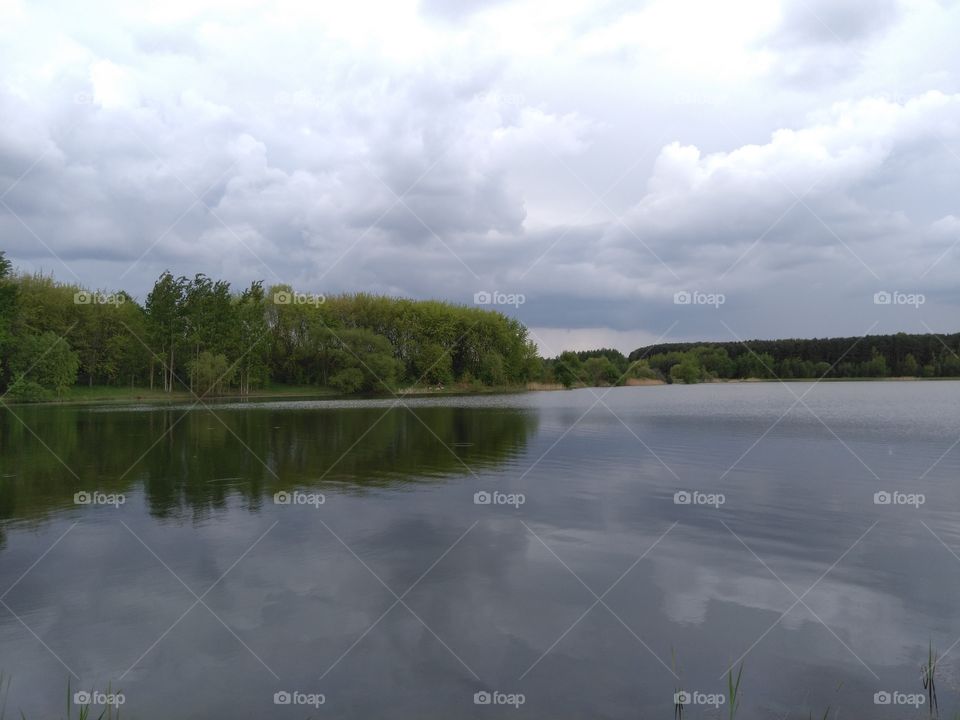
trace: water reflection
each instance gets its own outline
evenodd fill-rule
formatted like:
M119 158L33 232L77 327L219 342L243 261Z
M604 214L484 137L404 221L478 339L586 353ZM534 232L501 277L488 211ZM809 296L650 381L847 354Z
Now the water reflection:
M594 718L670 717L675 687L723 693L725 668L745 656L743 718L820 718L828 704L846 717L923 717L926 710L872 704L877 691L922 692L919 669L930 642L944 652L960 635L953 599L960 590L960 563L942 543L960 554L959 489L960 383L820 385L808 395L809 411L779 385L618 389L588 412L595 399L588 391L412 403L416 416L389 403L299 404L215 408L220 420L202 409L180 419L185 407L132 410L31 409L23 418L80 476L75 478L14 418L1 419L2 490L6 545L0 552L0 588L10 612L0 606L0 668L15 673L10 705L32 717L56 716L70 667L87 686L121 685L134 718L199 717L305 717L307 710L273 706L273 693L287 688L326 693L319 717ZM959 709L957 645L941 664L937 690L943 718ZM129 500L121 509L72 506L72 493L81 486L126 492ZM271 493L289 487L321 489L328 501L318 508L273 505ZM874 505L874 492L896 488L925 493L928 502L919 508ZM474 706L473 694L482 690L523 693L528 701L518 709ZM493 488L526 495L522 508L474 505L474 492ZM718 508L673 504L680 489L722 493L727 501ZM711 709L692 708L685 717L717 717ZM667 668L675 653L680 681Z
M8 412L0 415L0 452L4 477L0 479L0 519L26 520L74 508L73 494L80 489L127 493L141 488L153 516L176 516L188 510L199 518L225 506L229 496L238 495L251 510L278 490L323 484L344 492L363 492L372 488L424 482L494 467L519 454L538 424L535 413L516 408L422 407L359 407L347 411L320 406L291 408L266 405L189 411L175 407L142 412L97 410L81 408L16 408L21 421Z

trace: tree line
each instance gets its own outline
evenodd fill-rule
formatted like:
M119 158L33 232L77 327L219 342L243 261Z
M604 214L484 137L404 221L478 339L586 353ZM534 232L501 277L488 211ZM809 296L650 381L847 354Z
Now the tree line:
M898 333L889 335L812 339L755 340L738 342L664 343L637 349L629 355L629 362L642 362L653 369L668 382L694 382L713 379L779 378L784 379L815 378L960 377L960 333L947 335Z
M16 273L0 251L0 391L20 400L41 400L62 395L74 384L152 388L169 392L189 390L197 394L227 392L245 394L272 383L319 386L343 393L383 392L418 383L433 386L458 383L466 387L520 385L540 375L540 359L524 325L498 312L434 301L418 301L359 293L328 297L295 291L289 284L265 288L261 281L236 292L228 282L199 274L191 278L163 272L142 303L126 292L95 292L45 275Z
M624 385L639 380L690 383L728 379L780 379L922 377L960 377L960 333L948 335L898 333L894 335L817 339L757 340L746 342L663 343L637 349L627 356L615 349L605 348L581 352L565 351L557 357L543 360L540 366L539 382L560 384L566 387Z
M538 381L547 384L558 384L567 387L588 386L597 387L629 384L635 380L655 380L662 379L662 375L656 371L643 359L632 361L620 351L609 347L585 351L564 351L555 358L544 359L540 364Z
M319 387L345 394L387 392L409 385L458 386L463 389L520 386L530 381L567 387L606 386L653 380L690 383L716 379L762 378L960 377L960 335L901 334L846 338L759 340L746 342L663 343L635 350L629 356L610 348L579 352L567 351L554 358L541 359L523 324L498 312L436 301L419 301L360 293L328 297L300 292L285 283L266 288L259 280L237 292L228 282L197 273L192 279L163 272L142 303L126 292L96 292L40 274L17 274L0 250L0 392L20 400L42 400L61 396L75 385L127 387L212 394L247 394L274 384Z

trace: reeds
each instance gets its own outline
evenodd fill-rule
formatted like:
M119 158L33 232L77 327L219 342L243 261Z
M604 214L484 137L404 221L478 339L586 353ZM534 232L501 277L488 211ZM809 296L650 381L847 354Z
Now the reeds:
M939 710L935 684L936 676L937 663L939 659L938 654L932 649L932 639L928 647L928 657L926 663L921 666L921 673L922 683L927 695L927 701L928 713L930 718L939 718Z
M729 719L734 720L741 701L740 690L740 686L744 664L742 661L734 680L733 667L728 670L727 677L728 697L727 695L729 714Z

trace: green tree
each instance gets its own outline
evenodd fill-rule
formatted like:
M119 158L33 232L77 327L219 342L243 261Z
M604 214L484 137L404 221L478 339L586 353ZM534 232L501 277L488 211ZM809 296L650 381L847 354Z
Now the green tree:
M746 378L756 378L767 379L772 377L771 372L775 365L775 359L770 354L765 352L758 354L748 351L738 356L736 360L736 373L737 377Z
M413 349L412 366L412 374L414 379L433 385L450 383L453 379L452 359L448 351L440 344L436 342L427 342Z
M860 373L866 377L885 377L889 374L887 362L885 356L880 353L876 348L872 348L872 358L863 364Z
M39 400L62 396L76 380L79 363L79 359L66 340L52 332L48 331L41 334L30 334L18 338L17 347L11 360L12 383L8 392L12 397L25 400Z
M261 282L254 282L237 298L235 312L237 326L233 338L232 355L237 359L238 365L237 375L241 394L249 394L251 387L264 385L269 378L269 327L267 323L267 310L265 294Z
M697 363L708 373L714 377L723 378L728 378L734 376L736 369L736 365L730 357L726 349L721 347L703 346L698 346L691 351L696 359Z
M391 345L385 338L365 329L351 329L336 333L337 348L334 353L334 364L340 371L351 368L362 374L362 380L355 390L364 392L375 391L390 391L395 384L402 365L393 357ZM351 373L346 377L357 378L356 373ZM342 375L338 382L345 382Z
M682 382L688 384L697 383L703 378L703 369L698 363L694 357L687 357L681 362L671 367L670 375L673 382Z
M656 379L661 379L659 373L650 366L647 360L639 359L631 363L627 376L630 378L651 380Z
M954 351L944 351L941 358L941 375L945 377L960 377L960 357Z
M336 373L331 377L329 382L330 386L345 394L351 394L359 391L363 388L365 381L364 373L358 367L350 367L342 370Z
M165 271L156 282L152 290L148 295L145 307L148 332L154 348L158 353L161 366L164 390L172 393L176 374L177 351L185 343L187 326L184 306L188 282L185 277L174 278L170 271ZM151 388L153 375L151 368Z
M223 389L231 380L235 369L225 355L217 354L207 351L202 351L198 356L187 363L194 385L194 392L199 396L210 394L222 394Z
M685 353L677 351L670 351L665 353L657 353L652 355L648 361L649 366L661 373L664 377L669 378L673 366L683 361L686 357Z
M905 376L915 376L918 374L919 364L912 353L908 353L905 358L901 366L901 373Z
M18 288L12 277L12 265L5 256L4 252L0 251L0 388L5 387L9 376L9 361L12 348L13 330L17 312Z
M582 366L579 358L573 351L567 351L560 354L555 363L555 373L556 379L566 387L569 388L581 381Z
M608 357L604 356L594 356L588 358L583 362L581 372L584 382L592 386L607 386L616 384L621 374L618 369Z

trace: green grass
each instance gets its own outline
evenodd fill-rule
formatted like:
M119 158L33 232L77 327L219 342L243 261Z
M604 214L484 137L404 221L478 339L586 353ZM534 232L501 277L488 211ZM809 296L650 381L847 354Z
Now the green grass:
M169 393L157 388L142 387L102 386L82 386L78 385L71 388L58 402L65 403L120 403L182 401L196 400L196 396L188 390L182 389ZM234 392L218 396L207 395L202 399L206 402L221 398L261 398L306 397L330 397L338 394L333 390L310 385L287 385L273 384L253 391L244 397Z
M74 404L129 404L147 402L187 402L194 401L198 398L187 389L179 389L169 393L157 388L121 386L92 386L78 385L72 387L60 398L45 403ZM332 389L310 385L269 384L244 396L231 392L218 396L208 395L203 397L204 403L222 399L268 399L301 398L307 399L341 397L343 395ZM402 396L433 395L489 394L527 391L525 386L488 386L452 384L440 390L426 386L414 386L398 390L397 394ZM384 392L377 397L393 397L390 393ZM357 398L367 397L358 394Z

